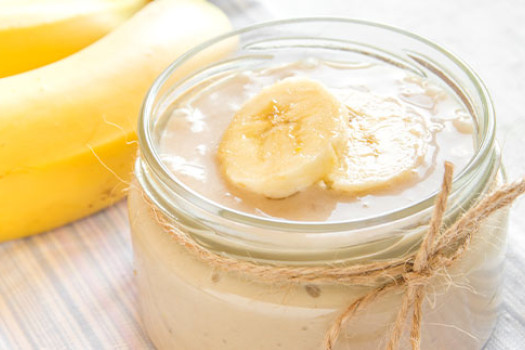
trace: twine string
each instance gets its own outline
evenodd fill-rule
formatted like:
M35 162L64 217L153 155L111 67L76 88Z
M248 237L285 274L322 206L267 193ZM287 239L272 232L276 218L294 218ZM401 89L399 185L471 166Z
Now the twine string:
M514 200L525 192L525 178L517 182L500 187L473 206L443 231L443 219L452 185L453 165L447 162L441 191L436 200L429 227L418 250L414 253L406 257L352 265L342 263L323 266L285 266L277 264L262 263L230 257L207 249L194 240L192 236L183 229L179 228L174 220L166 218L152 203L150 206L157 220L166 232L170 233L173 240L198 259L223 272L242 273L268 283L331 283L347 285L375 286L380 281L384 281L363 296L355 300L338 315L327 331L323 343L323 350L333 350L339 336L346 323L358 313L379 298L395 290L404 290L402 301L392 328L387 350L397 350L411 309L410 343L413 350L419 350L421 341L421 328L422 306L425 294L425 287L435 275L444 271L460 259L469 248L471 239L479 230L482 224L492 213L511 204Z
M453 167L451 163L445 162L445 173L441 191L436 200L428 231L423 240L419 249L415 255L414 262L411 269L412 274L403 274L401 280L389 283L389 288L401 285L406 285L406 290L403 296L401 305L392 328L389 341L387 346L387 350L393 350L398 349L410 308L414 308L412 320L411 340L412 348L419 350L420 346L421 311L424 294L423 285L419 277L426 272L429 268L430 257L443 223L443 217L446 210L447 202L450 192L452 183ZM378 287L353 303L343 314L346 321L355 315L357 308L353 306L354 304L362 308L368 305L382 293L384 289ZM334 322L326 334L324 348L328 350L332 350L340 332L343 322Z

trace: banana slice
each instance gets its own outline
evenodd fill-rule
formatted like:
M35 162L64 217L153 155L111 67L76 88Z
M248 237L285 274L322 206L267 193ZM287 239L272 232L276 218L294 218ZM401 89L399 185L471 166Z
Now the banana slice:
M237 112L222 138L218 152L218 158L226 178L236 186L272 198L285 198L321 180L337 163L338 154L344 150L346 139L347 119L340 102L319 83L303 78L287 78L267 88L250 100Z
M341 98L350 113L348 137L346 147L338 164L328 175L325 180L331 188L351 194L360 194L390 187L400 182L407 181L417 173L416 168L423 162L425 153L431 138L428 128L423 117L414 112L408 111L395 99L382 97L368 93L353 91L344 94Z

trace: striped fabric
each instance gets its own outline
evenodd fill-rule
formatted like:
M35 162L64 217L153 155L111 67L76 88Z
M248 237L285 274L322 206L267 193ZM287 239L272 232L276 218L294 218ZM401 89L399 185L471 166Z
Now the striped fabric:
M154 349L140 327L133 276L132 253L125 201L88 218L48 233L0 245L0 350L22 349ZM505 302L498 326L485 350L512 350L525 348L525 298L523 286L525 282L525 253L511 245L507 267L507 279L505 289ZM236 27L263 20L269 16L263 7L251 0L214 0L232 19ZM522 201L520 210L525 209Z

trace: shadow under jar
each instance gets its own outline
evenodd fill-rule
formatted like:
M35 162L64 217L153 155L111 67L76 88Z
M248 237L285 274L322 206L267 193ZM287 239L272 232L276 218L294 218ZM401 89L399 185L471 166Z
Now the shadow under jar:
M129 206L139 303L145 330L157 348L180 350L224 349L285 350L320 350L327 330L345 307L368 292L375 285L344 285L336 283L266 283L249 274L225 272L202 261L176 242L159 221L170 224L191 237L200 245L213 252L238 259L287 266L319 266L337 264L355 264L401 257L413 254L427 229L439 183L413 202L364 217L321 221L288 220L253 214L230 208L203 196L199 190L180 180L161 159L161 137L182 96L205 87L232 72L259 71L281 64L307 59L347 62L378 62L423 78L440 86L458 101L474 121L473 140L474 154L463 168L457 169L445 217L445 225L476 203L479 195L486 193L502 179L494 137L495 127L493 106L484 85L468 66L452 54L429 41L401 30L367 22L339 19L302 19L275 22L247 28L218 38L198 47L177 60L157 80L146 98L139 124L140 153L135 170L136 180L130 189ZM498 211L485 222L463 258L427 285L422 318L422 349L481 349L490 335L496 320L501 298L501 273L506 241L506 211ZM377 349L387 346L391 328L401 304L403 287L377 300L346 323L334 349ZM206 52L225 52L221 60L183 76L181 71ZM401 350L407 348L408 335L404 334Z

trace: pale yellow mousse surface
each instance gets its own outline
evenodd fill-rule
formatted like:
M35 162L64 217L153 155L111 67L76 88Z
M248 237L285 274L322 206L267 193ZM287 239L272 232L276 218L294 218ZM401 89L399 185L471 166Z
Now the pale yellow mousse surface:
M415 74L386 64L370 63L344 64L311 59L269 68L228 74L211 80L198 89L194 89L175 102L160 141L161 158L177 179L199 194L224 207L260 216L297 221L334 221L360 219L403 208L425 198L438 188L442 178L442 165L446 159L455 164L457 174L467 163L474 153L473 121L462 105L443 88Z

